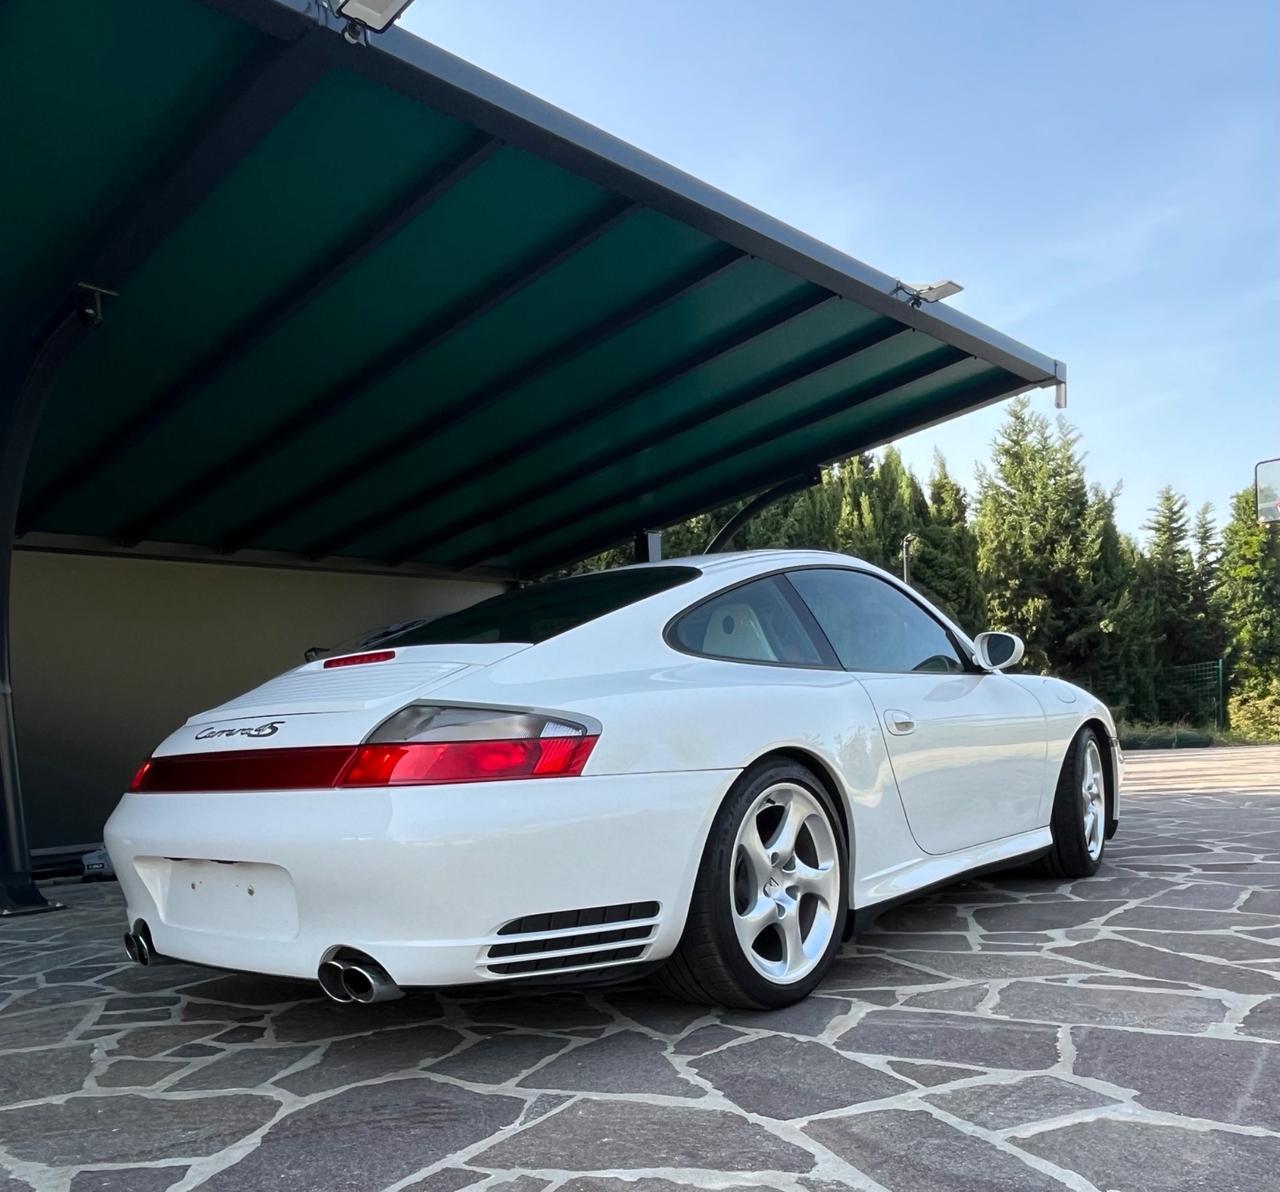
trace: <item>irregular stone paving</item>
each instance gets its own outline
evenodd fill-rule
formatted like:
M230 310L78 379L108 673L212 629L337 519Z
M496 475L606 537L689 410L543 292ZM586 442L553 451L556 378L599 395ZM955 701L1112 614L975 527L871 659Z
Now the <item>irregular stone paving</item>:
M329 1005L307 984L172 965L141 969L122 960L120 899L114 885L58 887L71 910L0 924L0 1192L138 1192L281 1189L552 1192L761 1192L1097 1189L1136 1192L1280 1188L1280 748L1132 756L1122 831L1096 879L1070 883L1011 873L959 884L892 911L844 953L816 997L771 1015L670 1003L643 987L588 992L460 991L356 1009Z

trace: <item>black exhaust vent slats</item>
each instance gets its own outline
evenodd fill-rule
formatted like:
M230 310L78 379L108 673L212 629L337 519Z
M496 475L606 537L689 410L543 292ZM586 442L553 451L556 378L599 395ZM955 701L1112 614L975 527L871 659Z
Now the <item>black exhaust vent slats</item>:
M526 955L561 950L567 947L587 947L645 938L651 934L653 926L638 926L570 936L552 937L491 945L488 954L491 959L508 956Z
M656 900L526 915L505 924L496 934L505 937L523 937L489 945L484 963L491 974L505 976L552 972L568 969L623 963L641 957L656 931L660 905ZM594 927L601 930L582 930Z
M644 944L601 952L594 952L554 957L545 957L489 965L491 972L504 975L527 974L581 966L621 962L638 958L644 952Z
M659 905L656 900L548 913L527 915L507 923L498 930L497 935L512 935L573 929L581 927L654 918L658 915Z

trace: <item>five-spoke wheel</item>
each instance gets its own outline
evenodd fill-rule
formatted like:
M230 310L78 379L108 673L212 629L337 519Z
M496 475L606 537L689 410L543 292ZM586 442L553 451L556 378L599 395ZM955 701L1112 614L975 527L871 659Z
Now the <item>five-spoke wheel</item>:
M787 781L761 791L742 818L734 844L734 862L730 879L734 929L745 956L763 976L778 983L791 983L807 975L824 955L834 933L840 893L840 876L835 832L817 798L803 787Z
M816 985L834 957L842 937L848 902L848 847L841 818L826 786L807 768L783 759L769 759L748 769L737 781L717 813L708 837L681 943L658 977L671 993L693 1000L755 1008L779 1007L801 999Z
M1090 858L1095 861L1100 858L1104 847L1106 824L1105 789L1105 778L1101 753L1096 739L1091 736L1084 744L1083 773L1080 786L1080 795L1082 810L1082 824L1085 846Z
M1105 848L1108 816L1107 783L1107 763L1101 741L1094 728L1086 726L1079 731L1066 751L1056 789L1050 819L1052 846L1037 865L1043 872L1056 877L1078 878L1092 876L1100 866Z

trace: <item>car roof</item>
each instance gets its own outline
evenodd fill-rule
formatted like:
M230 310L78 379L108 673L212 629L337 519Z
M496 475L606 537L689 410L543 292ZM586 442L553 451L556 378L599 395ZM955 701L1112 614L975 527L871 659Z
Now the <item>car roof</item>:
M691 566L708 575L722 576L736 573L746 575L766 572L786 567L812 565L831 565L848 566L852 564L865 569L880 571L873 565L855 557L837 552L812 549L791 549L773 548L666 558L655 562L630 565L626 568L615 568L611 570L647 567Z

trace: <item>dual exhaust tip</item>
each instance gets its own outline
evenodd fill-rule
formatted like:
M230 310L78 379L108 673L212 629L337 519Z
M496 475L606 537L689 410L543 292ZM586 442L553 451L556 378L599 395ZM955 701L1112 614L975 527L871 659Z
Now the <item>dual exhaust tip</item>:
M397 999L403 996L403 991L377 962L365 956L336 956L320 962L317 978L323 992L333 1001L346 1004L352 1003L369 1004Z
M368 1004L399 999L404 993L377 961L361 954L330 957L319 965L317 978L324 993L334 1002ZM124 935L124 946L130 959L142 966L148 966L162 959L156 951L149 928L144 920L139 920Z
M148 926L144 920L138 920L132 929L124 934L124 947L130 959L143 966L147 966L162 959L155 949Z

